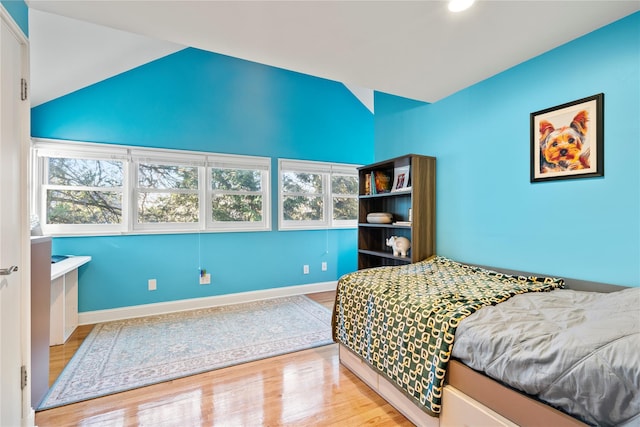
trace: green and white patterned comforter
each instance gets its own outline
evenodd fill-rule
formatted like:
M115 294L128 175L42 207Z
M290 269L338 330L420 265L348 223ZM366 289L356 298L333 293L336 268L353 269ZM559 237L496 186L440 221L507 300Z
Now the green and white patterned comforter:
M434 257L433 259L398 267L383 267L357 271L343 276L338 283L333 319L333 336L335 341L343 344L361 357L371 366L403 390L430 414L436 416L440 413L445 374L452 350L456 328L461 320L483 307L500 303L517 294L548 291L564 287L564 280L555 278L516 277L458 263L443 257Z

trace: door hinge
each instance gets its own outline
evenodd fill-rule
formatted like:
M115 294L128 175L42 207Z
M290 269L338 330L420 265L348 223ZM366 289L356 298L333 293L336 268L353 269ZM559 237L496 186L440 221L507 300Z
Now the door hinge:
M26 79L22 78L21 79L21 88L20 86L21 100L23 101L27 100L28 96L28 87Z
M22 365L21 368L20 376L21 380L21 389L24 389L27 385L27 370L25 365Z

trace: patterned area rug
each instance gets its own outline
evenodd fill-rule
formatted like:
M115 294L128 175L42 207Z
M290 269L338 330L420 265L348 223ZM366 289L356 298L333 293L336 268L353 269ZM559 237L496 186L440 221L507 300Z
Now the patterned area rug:
M98 324L92 330L51 388L38 409L43 410L233 365L332 343L330 310L304 296L293 296L239 304Z

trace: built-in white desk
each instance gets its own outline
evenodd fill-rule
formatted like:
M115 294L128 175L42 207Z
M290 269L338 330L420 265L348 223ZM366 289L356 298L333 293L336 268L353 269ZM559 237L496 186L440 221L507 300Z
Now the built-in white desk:
M92 260L90 256L71 256L64 260L51 264L51 292L50 315L50 345L59 345L64 343L78 326L78 268Z

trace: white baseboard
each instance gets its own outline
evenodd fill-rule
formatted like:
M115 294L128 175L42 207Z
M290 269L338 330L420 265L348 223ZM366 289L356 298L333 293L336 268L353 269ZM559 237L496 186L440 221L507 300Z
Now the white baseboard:
M335 290L337 285L337 281L331 281L311 284L285 287L223 295L166 302L125 307L113 309L91 311L79 313L78 325L85 325L167 313L204 308L241 303L259 300Z

